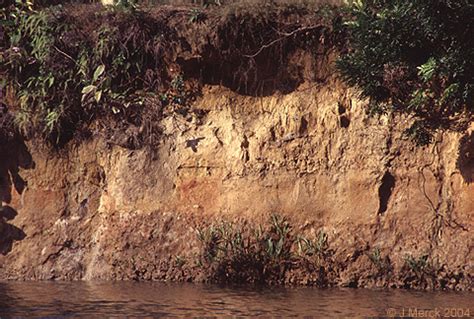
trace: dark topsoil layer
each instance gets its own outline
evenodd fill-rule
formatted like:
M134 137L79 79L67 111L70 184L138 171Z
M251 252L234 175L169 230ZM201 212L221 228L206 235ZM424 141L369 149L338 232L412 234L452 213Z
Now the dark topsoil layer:
M113 91L123 94L130 101L143 94L153 93L169 97L165 104L162 98L147 99L143 106L126 109L122 101L105 100L107 107L93 103L89 105L81 105L81 90L87 83L77 86L70 85L61 92L55 91L48 95L46 104L50 110L60 104L65 106L59 126L46 138L54 144L64 145L72 139L80 140L90 135L84 128L99 119L105 119L108 127L116 125L116 131L123 131L128 128L136 128L138 137L121 145L130 148L136 148L144 145L143 140L160 140L151 137L153 133L144 129L147 124L158 122L164 111L169 110L183 114L189 113L192 100L199 95L202 86L208 84L222 85L242 95L261 96L291 92L304 82L311 83L325 82L332 73L328 57L343 47L344 35L340 28L341 17L335 7L325 4L301 5L284 2L272 5L255 2L242 2L223 6L199 7L161 5L134 10L119 8L106 8L99 4L70 4L46 8L53 38L53 45L48 54L48 58L40 63L34 62L29 68L34 71L36 67L51 70L56 79L55 84L67 82L66 74L77 67L86 47L91 62L87 72L92 74L99 64L104 64ZM35 123L44 122L44 117L39 120L31 119L23 135L28 138L45 129ZM108 74L121 54L130 65L125 73ZM5 99L7 107L13 115L20 108L13 94ZM34 75L24 71L23 77ZM176 87L177 78L183 83ZM24 47L32 40L25 39ZM33 110L32 114L40 114L40 111ZM80 81L74 78L72 82Z

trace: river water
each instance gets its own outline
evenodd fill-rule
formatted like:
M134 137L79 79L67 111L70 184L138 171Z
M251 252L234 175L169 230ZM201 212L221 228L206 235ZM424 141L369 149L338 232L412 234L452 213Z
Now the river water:
M290 317L321 318L374 317L428 315L450 317L474 317L474 293L444 292L424 292L392 290L332 289L302 288L225 287L212 285L151 283L132 282L0 282L0 318L15 317L45 317L54 318L77 317L122 317L126 316L139 317L224 317L240 317L285 318Z

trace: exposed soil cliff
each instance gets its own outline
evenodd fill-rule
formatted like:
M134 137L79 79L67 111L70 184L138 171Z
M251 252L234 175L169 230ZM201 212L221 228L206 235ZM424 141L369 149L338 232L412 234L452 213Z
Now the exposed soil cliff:
M406 118L394 116L371 118L364 113L364 101L338 80L333 69L334 51L327 47L317 59L301 50L293 53L282 62L293 67L298 78L285 90L266 90L264 94L248 94L222 79L216 81L212 74L200 78L200 94L185 115L174 112L164 113L158 124L161 134L158 144L137 148L127 148L117 140L131 136L131 130L117 130L113 136L96 122L90 124L91 135L80 141L72 140L59 150L53 151L36 140L23 141L20 137L2 145L0 167L2 214L3 220L0 226L0 279L136 279L205 281L211 279L199 261L202 247L196 231L224 219L239 224L264 225L272 212L287 218L295 233L311 238L324 231L332 258L313 270L295 268L284 273L284 282L359 287L386 286L394 287L472 289L474 186L473 127L463 133L439 133L431 145L417 148L402 133L409 124ZM184 70L206 70L208 61L177 57L177 65Z

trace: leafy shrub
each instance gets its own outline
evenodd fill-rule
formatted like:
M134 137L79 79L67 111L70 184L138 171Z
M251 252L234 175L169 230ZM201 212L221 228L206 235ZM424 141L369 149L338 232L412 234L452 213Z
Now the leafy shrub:
M201 22L205 19L205 15L201 10L194 8L192 9L191 9L189 14L190 14L189 22L193 23L197 23Z
M314 240L308 239L300 235L297 239L298 251L300 255L305 256L314 256L318 258L325 258L328 252L328 236L324 231L320 231L317 238Z
M474 109L473 101L474 85L474 48L472 44L474 5L471 0L437 0L433 1L413 0L355 0L348 3L346 25L350 35L350 50L338 60L338 67L347 82L360 88L363 96L371 99L369 111L373 113L381 113L390 111L414 115L414 126L407 131L420 144L430 143L432 133L438 129L463 129L472 118Z
M421 272L426 269L429 265L428 260L428 255L424 255L417 257L419 258L414 257L411 255L406 255L405 258L405 262L408 267L412 270L416 272Z
M426 254L416 257L410 254L407 254L404 259L404 264L401 270L402 279L405 287L420 286L433 287L436 282L436 276L437 270L441 269L440 265L433 260L430 256Z
M369 259L373 264L376 267L377 271L376 276L385 276L389 274L393 269L392 268L391 262L388 256L383 257L379 248L375 247L370 253L366 253Z
M279 215L272 214L267 224L251 227L224 222L213 225L198 231L198 237L202 245L200 264L208 270L212 279L221 282L242 283L246 282L257 283L283 283L287 272L297 268L310 266L310 271L320 271L319 267L324 259L329 257L328 238L324 232L320 232L317 239L309 239L295 235L291 226L287 220Z
M163 48L167 44L165 36L159 39L153 31L164 35L169 33L167 28L156 23L144 13L129 6L117 6L109 8L76 6L76 10L68 10L61 6L54 6L39 10L23 5L14 5L5 16L9 23L5 29L6 35L2 45L0 72L6 76L2 87L15 92L19 102L15 122L20 131L26 136L40 135L56 145L60 144L70 139L80 125L100 115L123 115L133 112L133 124L140 125L143 106L152 92L161 88L160 79L165 68ZM154 99L155 104L160 99Z
M290 251L291 243L288 239L290 229L288 223L277 215L273 215L271 219L271 225L267 230L261 227L252 229L240 228L233 224L224 222L198 232L198 236L203 245L202 263L212 269L212 276L215 281L234 282L267 282L273 280L280 280L286 265L290 260L292 255Z

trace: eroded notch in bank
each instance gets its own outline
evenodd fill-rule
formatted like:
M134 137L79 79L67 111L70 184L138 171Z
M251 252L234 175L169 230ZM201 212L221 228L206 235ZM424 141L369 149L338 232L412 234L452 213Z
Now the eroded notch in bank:
M379 205L378 214L382 214L386 212L388 207L389 200L392 194L393 190L395 186L395 178L391 173L387 171L382 178L378 193L379 197Z

